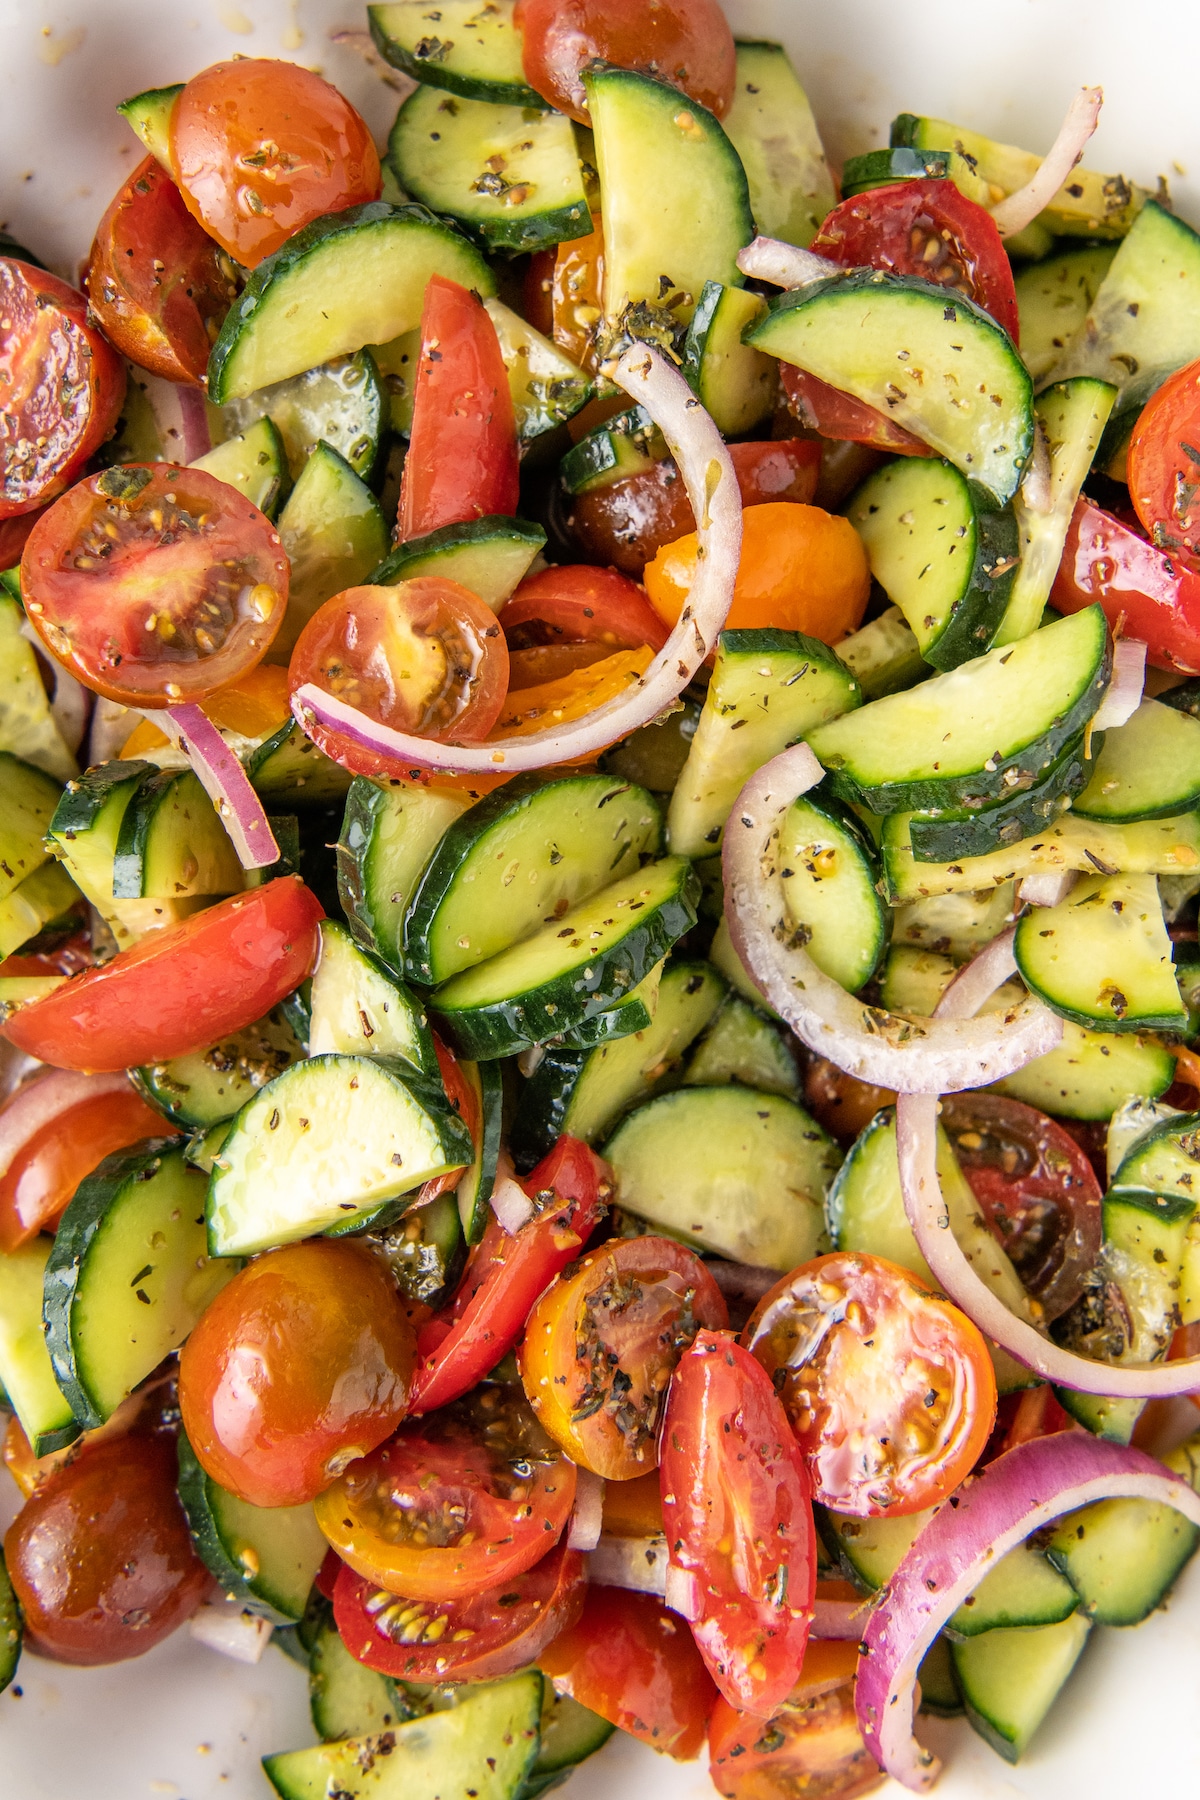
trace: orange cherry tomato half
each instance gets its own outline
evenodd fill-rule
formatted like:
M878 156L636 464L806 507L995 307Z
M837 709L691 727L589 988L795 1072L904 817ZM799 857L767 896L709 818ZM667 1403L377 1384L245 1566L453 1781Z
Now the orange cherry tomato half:
M996 1384L985 1340L972 1321L920 1279L881 1258L863 1254L835 1253L817 1258L787 1276L762 1299L743 1332L743 1342L772 1378L808 1462L816 1500L840 1512L863 1516L910 1514L943 1501L971 1471L987 1442L996 1415Z
M855 1139L882 1107L895 1104L895 1092L863 1082L841 1070L829 1060L815 1057L809 1060L804 1077L805 1103L823 1127L845 1145Z
M266 59L239 59L210 66L188 81L173 108L170 125L171 166L186 205L207 233L241 264L252 269L312 220L378 198L382 188L379 158L366 123L344 97L318 75L291 62Z
M762 1365L730 1336L701 1330L679 1361L668 1396L660 1456L663 1515L671 1565L691 1574L698 1605L691 1629L710 1674L726 1701L767 1718L786 1700L799 1675L812 1622L816 1572L816 1544L808 1469L783 1407Z
M26 1054L59 1067L106 1073L196 1052L260 1019L306 979L316 963L323 910L313 894L297 876L284 876L191 915L177 925L153 931L100 967L78 974L43 998L19 1007L4 1024L3 1035Z
M89 689L123 704L150 709L197 700L238 679L261 661L282 623L288 597L289 563L278 534L266 517L237 491L202 470L162 463L119 466L79 482L38 521L22 555L21 578L27 614L48 651Z
M596 60L651 74L675 86L721 117L734 100L735 54L731 28L716 0L657 0L649 7L644 0L518 0L514 21L522 35L525 79L548 103L586 125L591 122L581 72Z
M554 671L547 680L540 677L545 671L534 672L532 686L511 687L492 734L495 740L523 735L580 719L623 693L645 673L655 655L647 645L635 650L621 650L563 672ZM530 673L527 666L519 666L521 677ZM522 659L531 653L520 652Z
M604 246L602 219L599 213L592 213L592 232L560 244L554 262L550 288L550 306L553 339L579 367L594 375L598 370L596 335L603 316Z
M580 1618L537 1655L538 1666L553 1680L555 1688L661 1752L683 1761L698 1756L717 1694L685 1621L654 1596L606 1586L591 1586Z
M532 1569L460 1599L421 1602L380 1589L344 1564L338 1573L333 1598L335 1622L345 1647L360 1663L396 1678L421 1683L492 1680L538 1661L545 1647L578 1619L588 1590L585 1557L559 1543Z
M699 1256L670 1238L644 1236L610 1240L562 1272L531 1311L517 1359L525 1389L543 1426L576 1463L610 1480L629 1480L644 1473L657 1463L659 1418L673 1371L699 1328L720 1329L728 1325L726 1302Z
M267 1252L244 1267L205 1310L180 1355L179 1400L185 1428L197 1458L211 1478L253 1506L302 1505L332 1485L354 1459L366 1456L395 1431L406 1410L415 1362L415 1341L388 1269L366 1246L347 1240L316 1239Z
M751 1713L737 1711L719 1698L709 1724L710 1778L723 1800L775 1800L776 1796L813 1796L815 1800L854 1800L879 1786L881 1772L863 1743L856 1717L853 1680L857 1655L856 1645L809 1641L812 1662L826 1666L809 1677L807 1665L795 1691L768 1723Z
M98 226L84 282L93 312L112 343L135 364L174 382L201 382L205 377L209 353L237 290L232 271L218 247L186 208L179 190L153 155L139 165L106 211Z
M126 393L125 365L89 317L85 297L52 274L8 257L0 257L0 381L3 385L3 438L0 489L0 520L28 512L59 495L113 431Z
M1193 361L1169 377L1148 400L1137 421L1128 447L1127 472L1130 500L1156 548L1200 553L1200 361Z
M631 1480L606 1483L603 1492L602 1529L605 1535L629 1538L653 1537L664 1533L663 1510L659 1472L655 1469Z
M318 1523L341 1560L377 1586L418 1601L458 1600L533 1568L561 1536L574 1504L576 1471L540 1427L518 1383L485 1382L452 1405L402 1425L394 1437L348 1469L315 1503Z

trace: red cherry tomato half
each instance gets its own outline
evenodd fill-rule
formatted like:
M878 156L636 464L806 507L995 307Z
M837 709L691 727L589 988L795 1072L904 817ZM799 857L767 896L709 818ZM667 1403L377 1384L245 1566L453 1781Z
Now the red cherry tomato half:
M0 257L0 380L3 384L3 435L0 492L0 519L26 513L60 494L113 431L125 397L125 365L89 318L85 297L55 276L11 258Z
M444 1088L451 1105L467 1126L478 1150L481 1126L479 1095L460 1066L454 1052L434 1033L434 1047ZM417 1205L423 1205L457 1188L463 1177L462 1168L455 1168L422 1184Z
M1148 400L1137 421L1130 442L1127 463L1129 494L1140 520L1156 548L1200 553L1200 361L1195 361L1170 376Z
M1150 665L1169 671L1200 675L1200 572L1184 558L1160 550L1083 496L1076 505L1050 601L1059 612L1074 613L1099 602L1112 626L1123 620L1125 634L1145 641Z
M530 1570L461 1599L422 1602L385 1592L343 1564L334 1589L334 1618L343 1643L352 1656L369 1667L399 1679L421 1683L496 1679L538 1660L547 1645L579 1618L587 1591L585 1557L560 1543Z
M828 439L849 441L904 455L932 456L937 454L927 445L876 409L805 371L786 363L780 363L781 381L789 409L802 424Z
M38 521L22 556L21 579L27 614L49 652L91 690L126 705L154 708L201 699L244 676L261 661L283 621L289 587L289 563L278 535L264 515L233 488L200 469L161 464L119 466L79 482Z
M482 1238L471 1252L460 1288L450 1306L427 1321L417 1338L420 1362L410 1413L425 1414L458 1398L491 1370L518 1340L535 1300L584 1245L603 1213L612 1186L608 1167L580 1140L564 1135L521 1185L540 1210L512 1237L492 1217Z
M853 1680L858 1651L855 1645L811 1640L805 1670L796 1689L770 1721L732 1708L719 1697L709 1724L710 1777L717 1792L727 1800L769 1800L775 1796L813 1796L815 1800L853 1800L879 1787L881 1771L863 1744L856 1717ZM818 1666L809 1674L809 1661Z
M312 220L379 197L382 169L367 124L343 96L320 76L291 62L266 59L239 59L210 66L188 82L173 108L170 124L170 162L187 206L209 235L240 263L252 269Z
M660 0L648 7L643 0L518 0L514 21L522 34L525 79L548 103L586 125L590 120L581 72L596 60L651 74L674 85L721 118L734 100L735 52L731 30L717 0Z
M701 1330L681 1359L669 1389L660 1458L663 1517L671 1564L691 1575L699 1605L691 1630L711 1676L726 1701L767 1718L786 1700L799 1675L813 1615L816 1569L816 1543L807 1466L782 1405L760 1363L729 1335Z
M944 1500L970 1472L989 1438L996 1412L995 1378L985 1339L967 1317L917 1277L876 1256L836 1253L817 1258L784 1278L759 1304L743 1332L743 1342L771 1377L809 1464L815 1498L837 1511L862 1516L912 1513Z
M510 652L546 646L593 644L610 650L635 649L646 643L657 652L667 640L667 628L639 586L613 569L582 564L549 567L523 581L503 609L501 620Z
M151 932L107 963L74 977L41 999L18 1008L5 1023L2 1035L27 1054L58 1067L104 1072L168 1060L203 1049L263 1017L313 972L319 945L320 903L297 876L284 876L198 912L174 926Z
M607 1586L591 1586L579 1620L544 1649L535 1660L556 1687L607 1720L679 1761L697 1757L717 1694L685 1621L653 1596Z
M46 508L41 507L6 518L0 516L0 569L6 570L17 565L34 526Z

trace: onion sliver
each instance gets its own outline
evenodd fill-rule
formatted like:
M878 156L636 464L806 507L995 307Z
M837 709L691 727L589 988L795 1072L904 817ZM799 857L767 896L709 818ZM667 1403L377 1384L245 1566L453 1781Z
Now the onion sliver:
M840 275L846 272L842 266L811 252L772 238L758 236L737 255L737 265L742 274L788 289L794 288L815 280Z
M605 1481L591 1470L579 1466L576 1471L576 1494L568 1530L567 1545L569 1549L585 1552L594 1552L601 1538Z
M603 1533L589 1560L589 1580L597 1585L614 1586L664 1597L668 1568L668 1555L665 1537L627 1538Z
M1011 236L1023 230L1051 201L1081 159L1087 142L1095 131L1103 101L1103 89L1085 87L1075 95L1053 145L1030 180L992 208L992 216L1002 236Z
M657 718L675 700L712 649L730 608L741 548L741 498L732 463L718 429L679 372L656 350L637 344L606 369L659 427L679 468L698 527L697 574L686 604L664 647L628 690L571 723L485 744L453 745L392 730L308 682L292 696L292 710L303 730L317 724L401 766L475 773L517 773L590 757Z
M874 1596L867 1596L854 1600L828 1600L817 1597L814 1602L814 1613L810 1636L816 1639L861 1642L865 1623L874 1605Z
M189 703L154 712L153 719L187 755L191 767L214 804L244 869L264 868L278 861L280 853L263 805L239 761L198 704Z
M1141 703L1144 687L1147 643L1131 638L1120 638L1114 646L1112 679L1103 699L1091 722L1093 729L1105 730L1126 724Z
M201 387L177 383L178 404L183 436L181 461L190 464L209 453L212 448L205 394Z
M953 1613L1002 1556L1054 1519L1100 1499L1137 1498L1167 1504L1200 1526L1200 1495L1144 1453L1078 1432L1064 1432L1022 1444L992 1462L937 1511L912 1544L866 1621L856 1684L856 1711L866 1746L890 1775L916 1792L927 1790L936 1778L939 1764L912 1736L914 1687L921 1658Z
M759 991L812 1051L865 1082L903 1093L939 1093L983 1086L1014 1073L1061 1041L1062 1022L1039 1002L1029 999L985 1018L921 1019L890 1013L855 998L819 968L803 947L792 945L776 851L782 819L793 801L821 780L823 769L809 748L802 744L783 752L757 772L743 788L731 814L722 854L726 907L733 944ZM996 987L1012 972L1011 951L996 954L993 970L1005 964Z

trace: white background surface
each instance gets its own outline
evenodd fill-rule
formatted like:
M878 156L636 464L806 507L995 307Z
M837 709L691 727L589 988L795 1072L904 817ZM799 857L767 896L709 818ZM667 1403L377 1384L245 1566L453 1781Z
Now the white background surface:
M934 113L1038 150L1048 147L1074 87L1103 82L1108 104L1088 162L1149 184L1167 174L1181 214L1200 225L1200 113L1196 101L1200 12L1179 0L996 0L984 7L947 0L729 0L738 34L784 39L813 100L833 160L886 143L889 120L899 110ZM397 101L354 49L329 42L331 30L363 31L364 7L341 0L0 0L0 221L65 275L86 255L95 222L141 151L114 104L142 89L186 78L206 63L234 55L288 55L319 68L351 97L382 137ZM272 1648L257 1669L247 1669L197 1647L182 1634L136 1663L79 1671L26 1657L15 1688L0 1696L0 1800L269 1800L258 1756L312 1741L303 1673ZM1193 1565L1167 1611L1133 1631L1098 1631L1062 1700L1022 1766L1008 1769L963 1725L922 1721L923 1734L947 1759L938 1800L1140 1800L1151 1794L1200 1792L1200 1564ZM570 1800L712 1800L704 1764L675 1765L627 1739L614 1741L571 1780ZM0 1469L0 1528L16 1512L16 1488Z

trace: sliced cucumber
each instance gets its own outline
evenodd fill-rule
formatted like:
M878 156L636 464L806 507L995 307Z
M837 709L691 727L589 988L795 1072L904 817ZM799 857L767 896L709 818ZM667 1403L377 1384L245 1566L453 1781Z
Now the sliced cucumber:
M426 576L440 576L465 586L495 611L499 611L546 543L545 532L530 521L490 515L464 523L447 526L394 547L370 577L374 585L387 585Z
M374 44L385 60L415 79L473 99L500 101L519 106L541 107L545 102L525 81L522 58L522 40L513 18L514 0L437 0L435 8L426 0L400 0L396 3L368 5L368 20Z
M559 471L562 484L567 494L573 497L612 485L630 475L646 472L669 455L665 440L643 407L638 405L615 414L587 433L563 456Z
M269 517L274 519L291 486L291 476L284 441L273 419L265 413L242 431L229 436L192 464L234 488Z
M18 950L47 926L67 913L84 899L80 891L60 864L51 860L29 874L0 903L0 960Z
M542 1709L539 1752L526 1781L524 1793L528 1800L565 1780L575 1767L602 1747L614 1733L615 1726L568 1695L555 1693L550 1683L546 1682Z
M1013 949L1025 985L1055 1011L1081 1025L1110 1031L1183 1030L1188 1023L1171 960L1171 948L1155 880L1150 874L1083 878L1057 907L1036 909L1019 922Z
M326 1619L319 1626L309 1656L309 1678L310 1710L314 1728L324 1741L330 1742L384 1732L418 1713L397 1683L357 1661L345 1647L332 1619Z
M948 1642L943 1634L939 1634L922 1659L918 1671L918 1682L920 1690L920 1711L944 1718L961 1716L964 1710L951 1656Z
M130 1075L146 1098L174 1123L190 1129L202 1129L232 1117L252 1094L306 1052L280 1008L263 1020L202 1051L161 1064L144 1065Z
M869 701L911 686L929 673L929 666L922 657L916 637L898 607L891 607L837 645L834 652L858 681L864 700Z
M774 1018L779 1017L769 1005L744 966L733 944L726 917L723 913L709 949L709 961L723 976L736 993Z
M220 1486L203 1470L184 1432L178 1437L179 1492L198 1554L225 1593L238 1600L244 1608L280 1624L296 1623L303 1617L313 1581L328 1549L311 1504L265 1508L248 1503Z
M857 992L874 973L884 953L890 930L890 912L878 893L879 864L871 838L848 808L818 792L810 792L793 803L780 823L777 848L778 864L784 885L784 905L795 943L803 943L818 966L851 992Z
M1079 1611L1059 1623L1036 1628L994 1631L952 1645L952 1659L968 1717L975 1730L1009 1763L1018 1762L1064 1686L1086 1642L1092 1622Z
M170 118L176 101L183 88L183 82L159 88L147 90L119 104L116 110L124 116L146 148L162 165L167 171L171 172L169 137Z
M977 171L974 159L955 149L921 149L904 144L868 152L848 158L842 167L841 197L847 199L876 187L887 186L903 180L951 180L962 193L986 209L994 203L991 188Z
M453 1293L464 1266L466 1247L457 1193L450 1192L408 1211L402 1218L385 1228L375 1225L371 1228L381 1244L402 1295L409 1301L436 1311ZM460 1062L460 1066L473 1081L476 1065ZM460 1180L460 1188L471 1179L475 1164ZM496 1065L479 1065L492 1073ZM489 1128L489 1118L485 1116L485 1134Z
M751 211L761 233L806 248L837 198L810 103L782 46L774 42L738 41L736 48L736 74L733 100L723 125L746 171Z
M122 813L112 865L111 890L113 899L176 899L230 894L241 890L245 882L242 865L214 805L195 774L187 769L156 772L139 781Z
M411 783L386 788L362 776L355 778L347 796L343 825L337 848L339 898L355 939L399 972L404 966L403 932L406 912L423 870L444 832L470 807L471 797L463 791L430 789Z
M765 1015L736 995L729 995L690 1056L683 1079L684 1086L716 1086L732 1083L799 1101L802 1094L796 1062L779 1030Z
M480 1118L479 1142L474 1159L458 1184L456 1198L463 1234L468 1246L477 1243L483 1234L491 1214L489 1204L497 1175L503 1135L504 1087L500 1066L494 1062L477 1063L465 1060L459 1062L460 1069L474 1090Z
M1077 332L1081 329L1116 252L1116 245L1096 245L1077 249L1065 249L1016 273L1015 284L1020 325L1021 355L1035 381L1039 381L1061 362Z
M1104 1241L1098 1273L1120 1290L1119 1309L1110 1332L1107 1316L1095 1334L1089 1334L1084 1347L1107 1360L1141 1364L1159 1360L1166 1354L1178 1322L1183 1260L1190 1222L1196 1209L1196 1198L1170 1199L1117 1191L1106 1195L1103 1206ZM1105 1310L1110 1295L1103 1295Z
M612 1006L561 1035L561 1044L567 1049L589 1049L647 1030L653 1021L663 969L660 962L640 984Z
M521 942L609 884L631 874L660 847L662 820L657 804L646 791L606 776L586 773L546 780L535 774L518 778L481 800L448 827L429 860L409 904L404 931L404 968L411 978L433 986Z
M311 1057L330 1053L397 1057L415 1073L438 1079L438 1065L425 1009L405 985L399 981L374 957L355 942L347 926L326 918L320 925L321 953L312 981L308 1050Z
M77 762L58 729L42 677L37 654L22 631L26 616L18 598L6 592L0 595L0 751L20 755L23 760L57 782L66 782L79 774Z
M209 359L208 398L222 406L374 343L384 343L419 325L426 281L435 272L486 295L495 292L495 281L479 253L466 239L419 206L393 207L384 202L374 202L325 216L302 229L256 268L226 319Z
M1072 804L1076 815L1084 818L1130 822L1186 812L1200 803L1200 720L1153 699L1145 699L1125 725L1107 732L1088 785Z
M318 750L293 719L288 719L253 751L246 762L247 774L259 795L267 804L285 802L292 806L324 806L345 796L354 777Z
M825 1508L821 1516L822 1531L827 1536L833 1551L852 1578L865 1588L874 1591L889 1581L918 1535L934 1514L931 1508L900 1516L851 1517Z
M673 794L668 814L668 841L674 853L697 857L711 855L721 844L725 822L742 786L755 770L799 737L854 708L861 702L857 682L839 658L825 646L799 633L758 629L725 631L718 638L713 673L685 765Z
M622 877L549 922L524 941L453 977L431 995L431 1007L461 1053L481 1059L505 1055L544 1041L595 1016L640 982L695 922L700 883L686 858L668 857Z
M1092 302L1085 321L1055 372L1060 376L1089 374L1121 390L1156 371L1171 371L1200 356L1200 234L1152 199L1140 212L1116 254Z
M53 1246L50 1237L43 1235L0 1257L0 1386L37 1457L66 1446L79 1436L81 1427L56 1380L43 1332L43 1302L46 1266Z
M592 398L593 381L554 344L520 316L496 298L485 299L485 307L493 323L508 372L510 392L519 441L527 443L571 418Z
M1183 1113L1168 1116L1141 1133L1120 1160L1110 1176L1110 1190L1114 1195L1121 1194L1151 1202L1184 1203L1190 1207L1200 1202L1200 1114Z
M179 1139L154 1139L108 1157L81 1183L62 1218L46 1268L44 1310L46 1342L56 1378L78 1422L86 1428L99 1427L143 1379L187 1337L208 1304L237 1271L237 1263L205 1255L204 1179L186 1160Z
M369 348L388 396L390 424L393 432L407 438L411 432L421 334L419 326L384 344L372 344Z
M364 348L349 356L337 356L281 381L224 403L219 418L225 432L243 434L264 417L271 419L280 434L292 479L297 479L317 445L323 442L345 459L360 478L370 480L377 469L390 416L389 400L370 352Z
M771 358L743 343L743 332L766 314L766 301L744 289L708 282L703 290L685 340L683 370L703 404L725 436L747 434L765 421L773 410L778 385L777 370Z
M856 271L773 297L767 318L746 335L750 343L843 389L915 434L977 484L985 504L1001 508L1014 494L1034 446L1031 379L1006 333L983 309L935 284L876 271ZM969 370L970 400L963 391L964 370Z
M806 1111L789 1099L732 1086L706 1088L688 1087L650 1099L621 1123L603 1149L615 1175L618 1200L623 1209L707 1252L756 1266L787 1271L810 1259L826 1247L823 1200L840 1158L836 1147Z
M142 782L159 774L155 766L149 762L116 760L104 763L66 786L44 831L54 850L86 897L107 916L113 901L113 867L121 825L127 808Z
M0 900L6 898L32 873L46 863L50 854L44 841L63 794L62 785L55 778L8 752L0 752Z
M894 910L892 941L894 947L904 945L931 951L959 962L967 961L1010 924L1014 907L1014 892L1011 885L1004 883L977 892L940 895L906 904Z
M689 695L681 696L676 710L633 733L604 754L600 763L606 772L645 787L655 795L669 797L681 775L698 722L701 704Z
M918 863L945 863L959 859L983 857L1050 827L1071 808L1073 797L1086 786L1094 764L1088 760L1088 738L1080 732L1037 780L1016 784L1008 797L976 805L943 808L935 812L910 814L909 843Z
M950 669L987 649L1008 606L1019 549L1017 526L1011 510L987 511L977 508L969 482L950 462L902 456L873 473L849 500L845 512L863 540L874 577L905 616L924 659L940 669Z
M388 531L379 503L349 462L325 441L319 442L301 469L293 491L278 521L279 535L291 565L288 605L284 622L271 647L269 661L287 663L302 630L321 605L333 595L364 583L388 551Z
M1099 1502L1063 1517L1054 1528L1047 1554L1076 1590L1082 1611L1096 1623L1121 1626L1138 1624L1160 1605L1200 1541L1200 1529L1182 1514L1165 1504L1135 1499L1115 1499Z
M0 1546L0 1693L9 1686L16 1672L22 1647L23 1625L19 1606L7 1572L2 1546Z
M433 1082L415 1082L407 1063L368 1056L326 1055L293 1065L253 1097L237 1115L216 1159L207 1199L208 1240L213 1255L243 1255L360 1221L387 1202L452 1169L468 1167L475 1153L469 1133Z
M1026 1541L1002 1557L953 1615L946 1628L948 1637L962 1641L993 1630L1058 1624L1076 1612L1079 1602L1074 1588L1042 1551Z

